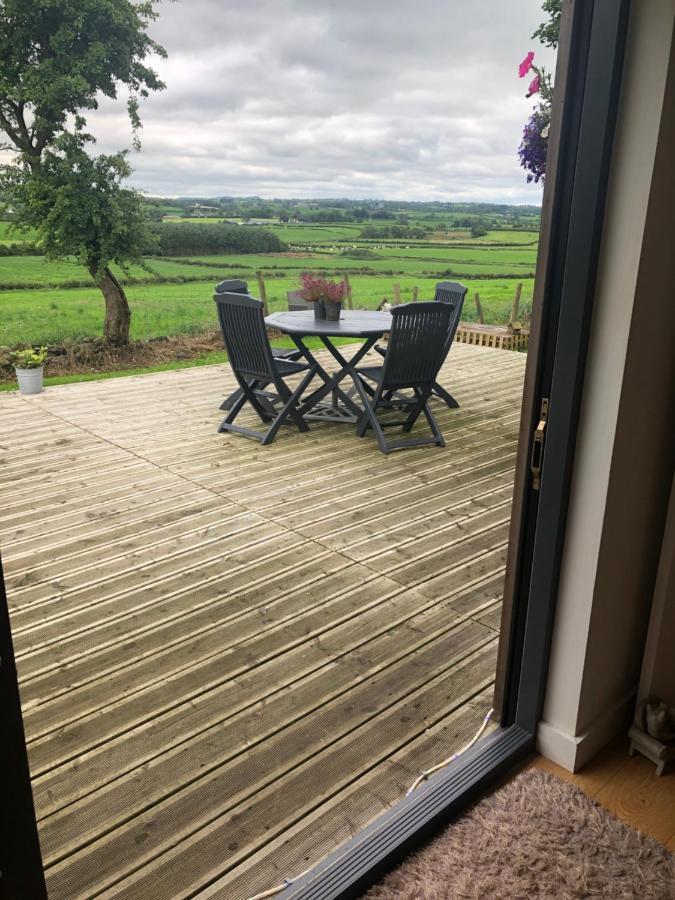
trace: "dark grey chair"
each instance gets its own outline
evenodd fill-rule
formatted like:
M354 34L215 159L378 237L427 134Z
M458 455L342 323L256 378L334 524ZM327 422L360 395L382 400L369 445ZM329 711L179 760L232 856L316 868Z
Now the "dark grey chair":
M314 303L307 301L302 297L302 293L299 291L288 291L287 295L288 311L307 311L312 312L314 308Z
M373 428L381 451L386 454L395 449L432 444L445 447L443 436L428 404L438 372L445 358L454 310L451 305L432 301L397 306L392 309L392 326L382 366L359 367L355 384L365 410L357 425L357 435L364 436L368 427ZM410 432L420 414L424 414L432 433L432 437L401 439L386 441L383 428L402 426L404 432ZM378 408L407 408L408 416L402 420L383 422L377 416ZM412 396L403 394L403 390L412 390ZM374 391L366 382L375 382Z
M447 347L444 358L448 354L455 336L461 317L464 302L468 288L457 282L446 281L436 283L434 301L449 304L453 310L447 340ZM432 394L440 398L451 408L458 408L459 404L453 396L436 381L432 390ZM384 357L387 348L378 345L374 349ZM391 399L391 394L386 399Z
M240 393L219 428L219 432L233 432L258 439L264 445L271 443L283 423L294 424L304 433L310 428L298 411L297 405L303 393L318 370L318 366L274 357L265 326L262 301L245 294L233 292L218 292L215 297L221 329L230 364L239 385ZM247 401L265 424L270 425L263 433L233 423ZM305 372L299 385L292 392L283 379ZM262 389L260 385L274 385L274 392Z
M238 293L248 295L248 287L247 282L241 279L229 279L221 282L215 286L215 294L228 293ZM297 360L301 358L301 352L294 348L272 348L272 353L275 358L293 360ZM220 407L221 410L230 410L241 394L241 390L237 389L223 401ZM266 385L260 385L261 388Z
M448 281L436 283L434 301L445 303L451 306L453 310L447 340L447 345L444 356L444 360L449 352L455 337L460 320L468 288L457 282ZM453 396L436 381L432 390L432 394L440 398L451 408L458 408L459 404Z

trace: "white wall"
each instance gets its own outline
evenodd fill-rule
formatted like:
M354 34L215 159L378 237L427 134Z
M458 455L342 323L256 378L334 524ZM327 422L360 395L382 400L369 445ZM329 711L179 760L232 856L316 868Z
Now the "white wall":
M671 478L675 413L675 328L672 149L673 87L669 70L675 15L675 0L636 0L632 5L594 307L594 311L574 469L544 715L538 734L539 750L570 770L578 769L625 724L631 712L638 679Z

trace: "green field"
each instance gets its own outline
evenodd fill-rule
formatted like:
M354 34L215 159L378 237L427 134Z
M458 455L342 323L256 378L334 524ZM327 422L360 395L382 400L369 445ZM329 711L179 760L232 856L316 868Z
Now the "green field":
M103 304L99 292L94 288L7 291L2 294L2 344L10 346L27 343L58 343L66 339L75 340L101 335L103 322ZM132 337L136 339L197 333L216 328L213 298L213 280L183 284L132 285L126 289L132 309ZM486 321L507 322L515 284L513 280L467 282L470 292L465 311L464 319L475 319L476 315L471 299L474 290L479 290ZM351 280L355 305L372 308L378 304L386 292L391 297L391 282L367 276L354 276ZM270 310L284 309L286 305L286 292L297 287L297 279L285 277L268 280L267 286ZM419 299L432 299L436 279L399 278L403 300L411 300L413 286L419 286ZM532 281L523 281L523 298L531 297ZM531 301L525 298L522 309L528 311Z
M91 284L91 279L86 269L76 262L62 261L53 262L37 256L0 257L0 291L9 290L10 286L20 288L29 286L37 288L67 286L72 282L78 282L70 286L77 287ZM204 268L168 259L148 259L146 268L131 266L125 271L116 266L111 267L117 276L124 280L163 281L173 278L218 278L223 269L215 259L213 265Z
M531 309L532 279L536 261L537 232L511 229L491 230L485 235L473 238L469 230L437 231L424 240L360 240L362 225L383 223L376 221L354 224L285 224L268 226L290 246L288 254L239 254L146 260L147 268L136 266L115 273L124 280L132 311L132 337L137 339L198 333L216 328L212 286L222 278L241 277L248 280L253 293L257 293L256 271L264 273L271 310L286 308L286 292L297 289L301 271L310 270L337 276L349 272L355 307L374 307L384 298L392 299L394 283L400 285L404 301L413 298L413 287L418 287L420 299L431 298L436 281L449 278L462 281L470 288L463 319L476 319L473 292L479 292L487 323L507 323L516 283L523 282L521 318ZM103 322L103 300L84 268L73 261L47 262L42 256L0 256L0 346L51 343L101 336ZM0 243L21 242L22 234L8 235L8 222L0 222ZM191 218L184 221L209 223L215 219Z

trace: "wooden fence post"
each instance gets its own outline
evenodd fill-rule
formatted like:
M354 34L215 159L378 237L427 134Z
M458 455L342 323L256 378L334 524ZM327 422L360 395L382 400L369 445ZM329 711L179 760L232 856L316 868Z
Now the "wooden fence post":
M393 295L394 299L393 301L394 305L400 305L402 301L401 300L401 290L400 285L401 284L397 283L393 285Z
M483 311L480 300L479 294L477 291L474 295L474 299L475 303L480 324L484 324L484 316Z
M260 297L263 302L264 306L264 313L266 317L269 314L268 303L265 283L262 271L257 271L256 273Z
M349 310L353 309L353 304L352 291L348 273L345 272L343 279L346 287L346 305Z
M418 286L414 285L412 291L412 302L417 302L418 298Z
M513 324L514 322L518 321L519 305L523 286L522 283L517 283L512 306L511 316L509 324Z

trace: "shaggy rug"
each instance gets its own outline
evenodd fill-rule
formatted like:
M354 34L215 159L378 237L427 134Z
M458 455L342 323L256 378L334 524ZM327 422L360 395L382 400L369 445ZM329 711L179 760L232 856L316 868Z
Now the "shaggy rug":
M661 844L623 824L574 786L544 772L532 769L524 772L480 802L419 851L412 855L364 896L369 900L479 900L501 900L505 898L611 898L617 900L675 900L675 858Z

